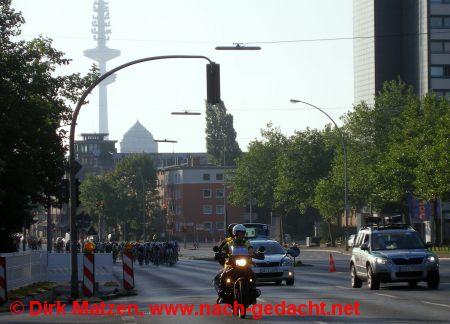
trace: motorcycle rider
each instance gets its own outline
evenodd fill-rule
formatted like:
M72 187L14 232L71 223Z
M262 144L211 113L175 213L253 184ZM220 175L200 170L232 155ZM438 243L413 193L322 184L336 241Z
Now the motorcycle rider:
M223 249L227 256L230 255L233 247L246 247L250 256L256 256L254 253L253 248L246 238L245 239L246 230L245 226L241 224L237 224L232 228L233 239L226 244ZM224 295L224 275L227 271L229 267L228 261L230 257L226 257L224 270L220 276L220 283L218 291L218 302L222 302ZM256 298L260 295L260 291L254 286L253 287L255 298ZM255 283L256 279L253 274L253 283Z
M224 248L226 246L233 241L233 227L238 224L234 223L233 223L229 225L227 229L228 235L225 239L222 240L218 247L218 251L220 252L215 255L215 260L219 262L219 264L225 267L225 263L226 259L221 252ZM222 274L225 269L220 269L213 280L217 291L219 288L220 282L220 278Z

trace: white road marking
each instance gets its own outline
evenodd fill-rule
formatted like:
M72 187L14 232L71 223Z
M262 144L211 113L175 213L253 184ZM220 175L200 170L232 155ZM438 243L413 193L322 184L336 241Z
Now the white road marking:
M379 293L373 293L380 296L382 296L394 298L398 298L400 297L392 295Z
M421 301L424 303L434 305L440 306L448 308L450 308L450 305L448 305L442 304L429 302L425 301Z
M327 322L320 321L316 321L315 323L320 324L327 324Z

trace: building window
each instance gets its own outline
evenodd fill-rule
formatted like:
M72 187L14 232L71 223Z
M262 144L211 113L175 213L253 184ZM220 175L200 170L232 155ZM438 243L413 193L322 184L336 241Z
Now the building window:
M211 198L212 194L211 195L211 190L209 189L203 189L203 198Z
M431 77L443 77L443 74L444 70L442 66L432 66L431 69Z
M431 66L431 68L430 73L431 77L442 78L450 78L450 65L433 65L435 66Z
M216 230L219 231L223 231L224 229L224 223L222 221L218 221L217 223L216 221Z
M224 198L224 189L216 189L216 198Z
M211 215L212 213L212 206L210 205L203 205L203 214L207 215Z
M221 215L225 214L224 213L224 206L222 205L216 205L216 214Z
M450 28L450 16L431 16L430 19L430 27L436 29L443 29Z
M430 43L430 47L431 53L443 53L444 51L444 42L438 41L431 41Z
M205 181L209 181L210 179L210 174L208 173L204 173L203 176L203 180Z
M223 173L217 173L216 176L216 180L218 180L222 181L223 179Z
M430 47L431 53L450 53L450 41L440 40L436 40L438 41L431 41L430 43Z
M450 101L450 90L440 89L433 89L433 91L437 96L446 97L448 101L449 99Z

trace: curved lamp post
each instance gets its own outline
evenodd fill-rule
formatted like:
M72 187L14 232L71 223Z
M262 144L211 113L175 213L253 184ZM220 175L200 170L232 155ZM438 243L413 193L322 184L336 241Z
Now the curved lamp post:
M75 129L78 115L82 106L85 102L85 99L96 86L112 74L129 66L149 61L168 59L204 59L209 62L208 71L214 72L219 70L219 65L215 63L205 56L195 55L167 55L163 56L158 56L148 57L128 62L117 67L103 74L86 89L81 96L73 113L70 130L70 141L69 146L70 162L69 166L70 174L70 220L71 254L71 297L78 298L78 275L77 244L76 211L76 200L77 190L75 180L75 151L74 147ZM213 92L213 96L218 94ZM216 73L218 79L218 73ZM220 84L218 86L220 90ZM220 93L218 95L220 98Z
M347 237L349 213L348 198L348 185L347 174L348 170L347 165L347 154L345 138L341 129L336 123L331 116L322 109L310 103L303 101L295 99L291 99L290 102L293 103L302 103L312 107L318 110L328 117L332 122L339 133L341 141L343 151L344 163L344 197L345 219L345 247L348 252L348 244Z

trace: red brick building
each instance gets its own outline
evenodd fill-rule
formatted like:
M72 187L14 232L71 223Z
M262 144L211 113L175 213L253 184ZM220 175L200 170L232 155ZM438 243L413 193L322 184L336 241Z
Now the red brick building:
M224 171L232 169L232 167L211 166L207 165L196 166L192 164L188 165L167 167L158 169L158 186L161 199L160 204L167 209L166 216L166 224L169 234L180 240L207 242L220 240L224 235L224 223L243 222L245 215L245 208L232 206L225 202L230 189L224 187Z

